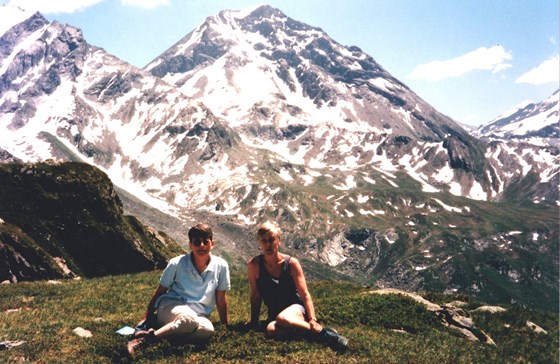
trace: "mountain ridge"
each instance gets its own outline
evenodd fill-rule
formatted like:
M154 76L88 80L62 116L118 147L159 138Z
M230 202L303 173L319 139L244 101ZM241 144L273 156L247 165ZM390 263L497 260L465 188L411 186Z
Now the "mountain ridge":
M477 128L474 133L477 137L493 140L510 140L528 143L547 145L558 147L560 146L560 129L559 125L560 115L560 88L546 99L540 102L530 102L511 112L503 115L488 123Z
M255 67L261 67L279 76L276 84L283 84L290 92L278 86L277 90L282 93L282 99L286 101L297 88L318 108L330 103L335 104L342 94L334 89L329 83L316 81L331 76L335 83L353 84L357 93L360 87L365 87L379 94L394 106L401 106L407 103L397 94L398 89L411 90L393 77L371 58L357 47L344 47L333 40L319 28L309 26L288 17L279 10L268 6L261 6L243 17L247 12L223 11L217 16L208 17L206 21L149 64L145 69L177 86L191 96L193 92L202 92L195 84L200 83L200 77L192 71L200 74L205 65L214 63L225 57L231 68L240 63L252 64L255 57L273 62L258 63ZM405 130L401 122L390 125L399 128L395 133L412 137L419 136L428 140L433 140L457 126L448 117L445 122L453 126L445 130L441 127L430 134L419 125ZM183 69L174 68L178 59L186 59L191 66ZM222 105L214 105L213 110L222 110L229 107L228 100L222 100ZM347 123L351 123L351 119L357 119L355 115L341 113ZM247 53L247 60L243 60L238 53ZM286 66L297 67L294 75ZM330 75L318 71L322 69L330 71ZM246 34L256 34L253 36L242 37ZM219 33L225 27L232 28ZM347 63L353 64L353 69L349 68ZM230 125L236 121L229 119ZM368 121L373 123L371 116ZM396 90L389 90L392 86ZM417 116L412 112L412 117Z
M0 146L4 160L79 159L102 168L116 185L183 222L206 218L225 233L224 250L238 265L257 249L252 232L259 221L276 219L285 231L285 248L313 266L317 276L334 272L367 282L399 287L465 291L494 300L535 302L534 297L544 294L544 305L554 305L558 266L557 242L558 152L552 147L478 140L427 104L356 47L342 47L317 28L293 20L267 6L234 19L226 11L186 36L181 61L166 56L173 71L160 78L122 61L85 41L78 29L39 18L19 25L0 36L6 50L19 49L2 59L0 81ZM232 29L232 24L243 32L218 33L218 29ZM187 74L178 74L183 61ZM161 226L177 226L161 221ZM532 258L519 261L519 255Z

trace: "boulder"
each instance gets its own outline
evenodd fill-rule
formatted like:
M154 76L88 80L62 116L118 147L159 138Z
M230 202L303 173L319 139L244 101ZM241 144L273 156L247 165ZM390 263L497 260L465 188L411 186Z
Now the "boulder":
M441 306L429 301L417 294L396 289L389 288L370 291L373 294L396 294L403 295L412 299L415 301L424 305L428 311L433 312L439 317L444 325L461 333L470 340L474 341L478 341L486 344L495 345L495 343L486 333L475 326L467 311L460 308L449 305L445 305Z

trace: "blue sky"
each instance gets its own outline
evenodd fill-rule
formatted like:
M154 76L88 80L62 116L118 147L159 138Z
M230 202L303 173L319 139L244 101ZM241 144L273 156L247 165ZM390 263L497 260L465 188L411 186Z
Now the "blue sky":
M237 10L264 4L276 7L292 18L322 29L336 41L347 46L356 45L371 56L389 72L441 112L462 123L473 125L484 124L526 100L539 101L546 99L560 87L559 62L560 0L468 0L464 1L442 0L277 0L261 1L243 0L0 0L0 4L14 4L30 10L38 10L50 20L57 20L80 28L89 43L103 48L122 59L141 68L203 22L205 18L225 9Z

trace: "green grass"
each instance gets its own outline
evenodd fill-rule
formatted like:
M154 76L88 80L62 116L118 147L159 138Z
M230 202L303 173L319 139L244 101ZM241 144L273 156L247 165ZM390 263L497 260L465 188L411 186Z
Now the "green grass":
M309 282L320 322L335 328L350 339L350 349L344 354L336 354L320 343L299 338L284 342L267 339L262 333L244 331L244 324L249 318L248 287L244 274L236 271L232 276L232 290L228 296L230 308L231 328L218 325L215 336L204 349L187 344L173 345L167 341L154 345L138 355L133 361L167 363L187 362L316 363L553 363L558 361L558 316L552 312L527 310L517 306L507 307L508 311L499 314L473 313L475 324L490 335L498 345L491 346L469 341L455 332L442 326L432 313L427 312L423 306L401 296L368 295L366 288L347 282L315 281ZM129 275L113 276L52 284L45 282L29 282L1 286L0 292L0 340L25 340L25 344L0 352L0 363L19 362L64 363L68 362L95 363L132 362L125 349L128 338L114 333L124 325L133 326L141 317L148 301L157 284L160 271ZM548 334L534 334L524 325L528 319L548 330ZM75 327L82 327L92 332L92 338L81 338L71 332ZM439 302L458 298L436 294ZM470 301L468 307L475 307L480 304ZM211 320L218 322L215 312ZM393 331L403 329L406 333Z

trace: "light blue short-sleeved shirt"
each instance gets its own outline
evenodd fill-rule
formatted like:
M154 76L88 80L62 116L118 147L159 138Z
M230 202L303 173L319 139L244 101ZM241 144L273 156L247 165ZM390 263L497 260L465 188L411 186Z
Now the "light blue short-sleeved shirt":
M228 263L222 258L212 255L208 267L201 273L198 272L191 259L191 254L174 257L169 261L160 278L160 285L168 288L167 292L159 297L156 303L156 307L162 299L167 298L179 300L187 304L198 314L206 316L210 315L216 303L215 294L216 290L227 291L231 288L229 269Z

